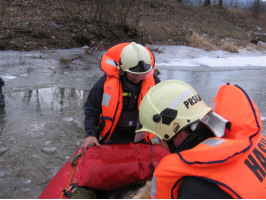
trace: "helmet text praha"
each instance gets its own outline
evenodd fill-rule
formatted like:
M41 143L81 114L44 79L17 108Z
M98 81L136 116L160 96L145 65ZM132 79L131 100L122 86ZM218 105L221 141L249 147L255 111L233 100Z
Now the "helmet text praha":
M192 97L187 99L187 100L183 102L187 109L189 109L189 106L192 106L197 103L201 101L201 99L199 95L197 94L193 96Z

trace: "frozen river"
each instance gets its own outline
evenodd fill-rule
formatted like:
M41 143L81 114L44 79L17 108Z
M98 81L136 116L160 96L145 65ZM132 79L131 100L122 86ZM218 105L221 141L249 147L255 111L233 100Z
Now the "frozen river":
M6 107L0 111L0 198L37 198L54 175L76 150L80 145L85 135L83 127L84 112L83 108L89 91L94 83L104 73L98 68L102 52L98 52L91 55L86 54L82 48L75 49L27 52L7 51L0 51L0 76L7 82L4 88ZM160 80L175 79L185 81L197 90L206 103L210 103L221 85L226 83L237 84L245 90L257 105L260 111L264 127L266 122L266 95L265 91L266 79L266 53L262 52L242 50L238 55L220 51L208 52L198 49L176 46L151 46L156 58L156 65L161 71Z

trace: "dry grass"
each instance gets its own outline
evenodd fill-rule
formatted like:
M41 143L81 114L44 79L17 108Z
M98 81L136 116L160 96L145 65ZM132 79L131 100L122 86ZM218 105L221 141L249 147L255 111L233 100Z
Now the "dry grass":
M254 25L258 26L265 30L266 28L266 12L259 12L254 18L254 12L253 14L252 10L244 9L246 10L235 10L234 13L235 13L239 16L240 16L247 26L252 27L254 27ZM266 9L265 7L264 9Z
M252 41L262 41L266 42L265 28L265 16L261 14L254 18L248 13L233 12L218 6L204 7L192 7L181 4L177 1L161 0L118 0L105 2L105 0L49 0L39 1L17 0L0 0L0 50L6 50L10 49L17 50L25 50L78 47L87 45L91 48L104 49L121 42L126 42L135 41L144 44L183 45L212 50L221 47L221 41L230 39L235 46L247 46ZM124 2L128 7L119 11L117 5L120 2ZM107 12L96 12L100 8ZM112 10L116 10L115 14Z
M217 48L213 45L206 39L202 36L199 36L197 33L193 32L192 36L190 38L190 46L203 49L208 51L216 49Z
M132 197L130 198L133 199L149 199L150 197L151 183L152 183L151 181L147 181L145 185L136 192L136 194Z
M239 53L238 48L238 47L231 42L230 41L226 41L222 43L221 48L222 50L227 51L233 53Z
M251 51L255 50L262 51L266 51L266 43L260 42L259 41L258 45L256 45L252 43L247 46L246 49Z

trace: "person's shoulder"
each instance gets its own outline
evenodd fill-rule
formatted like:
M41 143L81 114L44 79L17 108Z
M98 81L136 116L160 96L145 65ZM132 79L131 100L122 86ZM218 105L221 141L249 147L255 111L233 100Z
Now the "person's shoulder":
M106 80L107 76L106 78L106 75L101 76L99 79L98 79L94 85L103 85Z
M104 74L104 75L100 77L98 81L105 82L107 78L106 74Z
M179 162L179 156L175 153L171 153L173 154L170 154L162 158L159 164L160 166L160 167L164 168L168 168L169 166L173 164L174 165L176 165L177 162Z
M96 81L91 90L92 91L101 90L103 87L106 80L106 75L101 76L97 81Z

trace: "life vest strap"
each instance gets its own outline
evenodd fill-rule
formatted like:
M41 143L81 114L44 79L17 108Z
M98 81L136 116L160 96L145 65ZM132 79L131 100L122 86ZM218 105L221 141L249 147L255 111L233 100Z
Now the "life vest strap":
M110 120L112 122L115 120L110 117L101 116L100 118L99 116L99 120L101 120L100 124L99 124L97 132L99 136L100 134L104 128L105 124L105 120Z

